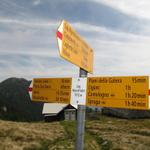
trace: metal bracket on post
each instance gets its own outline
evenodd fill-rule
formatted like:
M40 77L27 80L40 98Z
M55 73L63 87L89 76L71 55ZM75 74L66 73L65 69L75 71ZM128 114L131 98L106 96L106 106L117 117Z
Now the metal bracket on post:
M77 121L76 136L76 150L83 150L84 146L84 138L85 122L85 118L86 106L82 105L78 105L77 116ZM84 70L80 68L80 72L79 77L83 77L81 78L87 77L87 71Z

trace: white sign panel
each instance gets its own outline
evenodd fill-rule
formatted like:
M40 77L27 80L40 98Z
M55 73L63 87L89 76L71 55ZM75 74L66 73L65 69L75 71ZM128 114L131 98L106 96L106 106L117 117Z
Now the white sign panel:
M78 104L83 105L87 104L86 103L86 90L87 82L87 78L72 78L72 82L71 97L71 102L69 102L73 105L77 106Z

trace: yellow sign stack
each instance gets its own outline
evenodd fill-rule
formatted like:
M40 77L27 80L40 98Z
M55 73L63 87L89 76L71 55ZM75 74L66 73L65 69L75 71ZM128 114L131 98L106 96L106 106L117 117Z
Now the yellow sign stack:
M91 73L93 72L93 51L91 47L89 47L89 46L76 32L69 24L69 23L63 20L61 24L58 29L57 36L58 43L60 55L62 57L76 65L85 70Z
M145 110L150 108L149 99L149 76L127 76L125 77L90 77L85 79L81 78L82 79L62 78L47 78L33 79L29 92L33 101L51 102L60 103L64 103L68 104L73 103L77 105L97 106L106 107L134 109L140 109ZM92 48L88 46L88 45L64 19L58 29L57 34L57 38L59 49L60 55L64 58L80 67L85 71L92 73L93 71L93 52Z
M71 92L71 85L72 79L70 78L38 78L34 79L33 80L33 84L32 95L32 99L33 101L37 101L55 103L65 103L69 104L70 102Z
M88 78L87 85L87 92L86 105L91 106L97 106L108 107L121 108L140 109L149 109L149 77L147 76L133 76L129 77L94 77Z
M32 94L31 99L34 101L38 101L54 103L61 103L72 104L74 100L76 106L77 102L76 104L77 100L79 105L80 104L90 106L110 107L117 108L141 109L145 110L150 108L149 103L149 77L147 76L129 76L127 77L88 77L87 79L83 78L76 78L78 79L72 78L37 78L33 79L32 85L31 90L32 88ZM77 80L78 82L75 81ZM84 84L85 86L82 85Z

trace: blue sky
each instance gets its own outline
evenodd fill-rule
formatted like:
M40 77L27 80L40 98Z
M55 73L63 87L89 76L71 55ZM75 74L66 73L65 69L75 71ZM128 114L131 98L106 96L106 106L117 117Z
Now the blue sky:
M0 0L0 73L0 81L1 81L10 77L19 77L29 79L36 77L78 77L79 68L78 67L62 59L59 54L56 38L56 31L62 19L67 20L72 26L87 42L94 50L94 74L88 76L109 76L111 75L116 76L139 75L150 75L150 18L150 0L144 0L141 1L133 0L68 0Z

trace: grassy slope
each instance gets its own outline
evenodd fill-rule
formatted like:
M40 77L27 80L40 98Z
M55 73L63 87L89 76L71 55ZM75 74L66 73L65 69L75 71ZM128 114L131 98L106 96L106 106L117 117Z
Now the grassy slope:
M75 137L75 122L66 122L64 121L60 122L46 123L42 122L36 123L24 123L5 121L0 120L0 149L3 150L60 150L65 150L70 149L68 150L74 149ZM86 121L85 145L85 150L96 150L103 149L101 150L112 149L117 150L121 149L125 150L125 149L129 150L136 149L150 149L150 120L148 119L134 120L130 120L120 119L101 116L98 120L93 121L93 120Z

